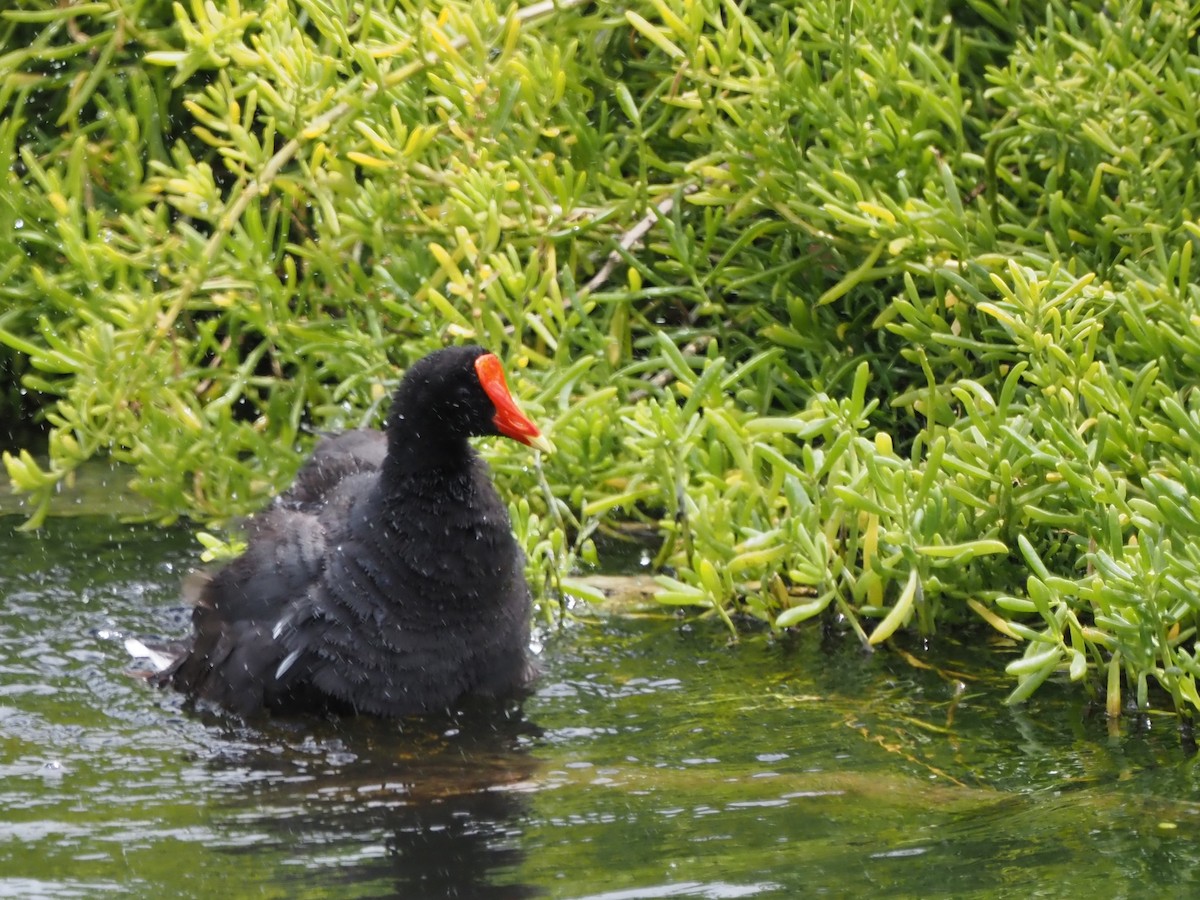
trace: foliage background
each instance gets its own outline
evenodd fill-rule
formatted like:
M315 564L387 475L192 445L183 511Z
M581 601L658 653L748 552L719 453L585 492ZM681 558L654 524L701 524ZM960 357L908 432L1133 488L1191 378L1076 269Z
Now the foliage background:
M983 621L1025 648L1009 667L1020 701L1051 676L1075 679L1115 713L1166 698L1184 716L1198 706L1196 644L1200 510L1194 448L1199 440L1200 292L1194 272L1200 184L1200 10L1182 0L1093 4L928 0L769 2L718 0L563 1L504 7L488 2L273 0L252 9L231 1L100 0L67 6L24 0L0 15L0 416L45 423L50 461L13 451L4 462L40 522L57 482L97 454L128 462L160 517L218 521L253 510L290 477L317 431L379 421L397 367L450 340L482 341L520 372L515 387L561 451L532 465L524 448L489 447L538 581L586 598L572 571L595 529L654 533L661 602L693 606L730 623L747 614L782 630L821 615L876 645L903 627L923 634Z

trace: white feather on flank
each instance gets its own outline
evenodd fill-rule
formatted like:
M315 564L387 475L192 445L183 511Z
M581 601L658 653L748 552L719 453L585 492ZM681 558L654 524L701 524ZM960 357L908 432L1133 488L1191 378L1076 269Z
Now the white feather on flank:
M163 672L175 662L173 658L159 651L152 649L136 638L127 638L124 643L125 648L129 654L135 658L148 660L155 673Z
M301 654L301 650L298 649L291 652L280 664L275 674L275 679L280 680L296 661Z

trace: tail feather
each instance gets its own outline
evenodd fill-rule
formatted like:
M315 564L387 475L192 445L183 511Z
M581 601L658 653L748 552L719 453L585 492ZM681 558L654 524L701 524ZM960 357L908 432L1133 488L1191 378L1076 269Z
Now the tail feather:
M137 638L127 638L124 643L126 651L135 659L148 661L150 669L147 676L153 678L160 675L177 664L185 651L184 646L168 645L149 645Z

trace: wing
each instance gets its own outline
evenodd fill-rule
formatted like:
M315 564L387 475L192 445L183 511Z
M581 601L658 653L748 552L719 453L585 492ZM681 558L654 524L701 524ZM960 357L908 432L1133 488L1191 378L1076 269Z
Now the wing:
M194 640L191 652L159 677L161 682L169 681L176 689L246 714L275 705L295 686L294 674L280 669L288 651L277 640L279 621L285 621L305 600L320 577L326 558L326 532L319 519L311 514L275 508L255 518L247 552L227 565L201 588L193 613Z
M350 506L374 490L386 451L386 437L378 431L357 430L321 439L289 490L248 522L248 545L246 551L197 588L193 613L194 638L190 651L155 678L161 683L171 683L176 689L245 714L286 704L290 695L305 694L310 664L279 638L295 621L309 618L329 559L339 541L339 522L344 522Z
M276 500L276 506L314 511L325 503L327 499L336 493L346 479L358 475L376 473L382 465L387 449L386 437L381 431L359 429L321 438L310 457L299 471L292 486Z

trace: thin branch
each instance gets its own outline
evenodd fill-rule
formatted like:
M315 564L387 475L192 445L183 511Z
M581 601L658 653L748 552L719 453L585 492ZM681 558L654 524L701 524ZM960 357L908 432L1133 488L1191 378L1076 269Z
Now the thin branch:
M675 198L673 194L666 197L652 208L648 213L623 235L618 243L619 248L612 251L604 264L597 272L583 287L583 292L590 294L605 284L624 259L622 251L628 252L641 241L653 225L663 217L669 215L674 208ZM684 186L682 190L685 196L698 190L698 185L690 184Z

